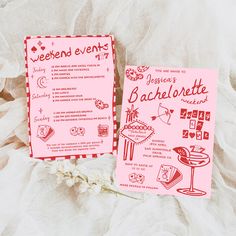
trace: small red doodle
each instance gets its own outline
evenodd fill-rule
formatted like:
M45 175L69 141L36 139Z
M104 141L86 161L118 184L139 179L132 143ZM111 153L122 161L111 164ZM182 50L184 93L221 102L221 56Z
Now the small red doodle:
M49 138L52 137L55 132L53 128L51 126L47 125L38 125L37 133L37 137L41 139L41 140L45 142L48 141Z
M202 140L202 131L196 131L196 139L198 140Z
M205 119L206 121L210 121L210 112L206 112L205 115Z
M108 104L103 102L102 100L98 99L95 100L95 105L98 109L102 110L109 107L109 105Z
M126 70L126 77L130 80L135 81L139 79L143 79L143 74L140 74L138 73L133 69L130 68Z
M182 137L184 138L188 138L189 131L187 130L183 130Z
M170 109L162 105L162 103L159 103L158 109L157 112L157 116L152 116L151 118L152 120L156 120L156 118L159 118L159 120L168 125L171 125L170 121L172 114L175 111L172 109Z
M187 114L187 109L181 108L180 113L180 117L181 119L185 119Z
M198 114L198 110L193 110L192 114L192 118L197 118Z
M203 121L198 121L197 123L196 130L201 131L204 123Z
M129 181L133 183L136 183L143 184L144 180L145 180L145 176L141 174L140 174L133 173L129 174Z
M109 132L109 126L105 124L99 124L98 127L98 136L101 137L107 137Z
M170 165L166 165L162 164L159 170L158 176L157 177L157 181L159 182L168 190L174 186L178 183L183 179L182 173L174 166Z
M200 167L206 166L210 161L209 155L205 153L204 152L205 148L200 147L202 146L194 145L190 145L191 151L187 150L189 149L185 147L176 147L172 149L178 154L178 161L183 164L187 166L191 167L191 171L190 186L186 188L180 188L176 191L182 194L193 196L202 196L206 194L206 192L202 190L195 188L194 187L194 182L195 168Z
M196 120L190 120L189 123L189 129L195 129L196 127Z
M206 149L198 145L191 145L190 147L191 149L189 153L190 156L190 152L192 152L203 153L205 150ZM185 150L187 149L186 147Z
M83 127L72 127L70 130L70 134L73 136L78 136L76 135L83 136L85 135L85 128Z
M148 70L149 68L149 66L138 66L137 68L138 72L141 72L142 73Z
M192 138L196 137L195 136L195 133L193 132L189 132L189 136Z
M34 45L31 49L31 50L34 54L37 50L37 49Z
M192 116L192 112L190 111L191 112L187 112L187 119L190 119Z
M210 121L210 112L208 111L202 111L194 110L190 111L184 108L181 108L180 113L180 119L190 119L189 123L189 127L187 127L191 130L187 131L185 128L182 132L182 137L185 138L189 138L193 139L195 136L196 140L209 139L209 132L202 130L205 122ZM196 131L194 134L193 130L197 130Z
M138 113L139 115L138 108L134 108L134 106L132 103L131 108L127 108L126 113L126 124L127 122L131 122L135 119L138 118Z
M128 154L129 152L129 160L132 161L134 156L134 148L135 144L139 144L143 143L151 137L154 133L154 129L150 126L146 125L144 122L136 120L136 121L130 123L124 126L120 131L120 135L125 139L124 142L123 160L127 160Z
M208 140L209 138L209 132L205 131L204 131L203 135L203 139Z
M42 45L42 42L40 41L39 40L37 44L40 46Z
M47 88L48 78L47 80L46 76L41 76L37 78L37 83L36 81L38 88L44 89L45 88Z
M205 112L203 111L199 111L199 115L198 119L200 120L204 120L204 116Z

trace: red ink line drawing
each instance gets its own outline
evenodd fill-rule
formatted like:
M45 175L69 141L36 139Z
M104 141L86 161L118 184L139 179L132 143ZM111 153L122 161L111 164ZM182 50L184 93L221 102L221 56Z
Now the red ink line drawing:
M193 110L192 114L192 118L197 118L198 114L198 110Z
M85 128L83 127L72 127L70 130L70 134L73 136L78 136L76 135L83 136L85 135Z
M145 180L145 176L141 174L140 174L133 173L129 174L129 181L133 183L136 183L143 184L144 180Z
M195 133L193 132L189 132L189 136L192 138L196 137L195 136Z
M134 108L134 106L132 103L131 108L127 108L126 113L126 125L120 130L120 134L124 139L124 141L123 160L126 161L129 153L129 160L131 161L133 160L135 143L136 144L140 144L144 142L150 138L153 134L154 133L154 129L150 126L146 125L144 122L136 120L138 117L139 111L138 113L138 108ZM138 136L139 133L142 134Z
M195 129L196 125L196 120L190 120L189 123L189 128L191 129Z
M37 78L37 85L38 87L43 89L46 88L47 88L47 81L48 79L44 76L39 76L41 77Z
M180 119L185 119L187 114L187 109L181 108L180 113Z
M138 113L139 115L138 108L134 109L134 105L132 103L131 108L127 108L126 113L126 123L131 122L135 119L138 118Z
M205 131L204 131L203 135L203 139L204 139L208 140L209 138L209 132Z
M45 50L46 47L44 46L42 46L42 42L40 41L37 43L39 47L42 51ZM36 46L33 46L31 49L31 50L34 54L37 50Z
M199 115L198 119L200 120L204 120L204 116L205 112L203 111L199 111Z
M109 133L109 126L105 124L99 124L98 127L98 136L101 137L107 137Z
M55 132L53 128L51 126L47 125L38 125L37 133L37 137L41 139L41 140L45 142L48 141L49 138L52 137Z
M159 182L168 190L174 186L178 183L183 179L182 173L174 166L170 165L166 165L162 164L159 170L158 176L157 177L157 181Z
M201 131L204 123L203 121L198 121L197 124L196 130Z
M134 160L133 159L134 153L134 143L132 142L130 142L130 161Z
M102 100L98 99L95 100L95 105L98 109L102 110L109 107L109 105L108 104L103 102Z
M198 140L202 140L202 131L196 131L196 139Z
M137 73L134 69L130 68L129 67L126 71L126 77L130 80L135 81L139 79L143 79L143 74L141 74Z
M149 66L138 66L137 69L137 71L142 73L148 70L149 68Z
M37 49L34 45L31 49L31 50L34 54L37 50Z
M129 160L132 161L134 156L134 152L135 144L141 144L148 140L154 133L154 129L150 126L146 125L144 122L137 120L135 120L135 121L128 124L123 127L120 131L120 135L125 139L124 141L123 160L127 160L128 155L129 153Z
M182 138L183 137L184 138L188 138L189 131L187 130L183 130Z
M40 41L37 43L40 47L42 44L42 42Z
M156 120L158 118L164 123L168 125L171 125L170 121L171 117L171 116L174 111L173 109L170 109L166 107L162 106L162 103L159 103L158 109L157 116L152 116L151 118L152 120Z
M192 116L192 112L190 111L191 112L187 112L187 119L190 119Z
M178 154L178 158L179 162L187 166L191 167L190 187L177 189L178 192L186 195L195 196L202 196L206 194L206 192L202 190L195 188L194 187L194 180L195 168L200 167L206 166L210 161L209 155L205 153L204 152L205 149L201 147L196 145L192 145L191 147L190 145L191 151L190 151L185 147L176 147L172 149Z
M46 49L44 48L46 47L41 44L44 44L40 41L37 43L41 49L42 50Z
M205 119L206 121L210 121L210 112L206 112L205 115Z

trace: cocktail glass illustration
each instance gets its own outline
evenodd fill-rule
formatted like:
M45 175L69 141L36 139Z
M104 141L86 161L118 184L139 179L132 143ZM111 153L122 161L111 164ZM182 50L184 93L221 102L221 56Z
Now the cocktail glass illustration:
M202 190L198 189L194 187L194 182L195 168L200 167L207 165L210 161L209 155L203 152L205 149L198 146L191 146L192 148L191 153L187 148L183 147L179 147L173 148L174 151L179 154L178 156L178 160L183 164L190 167L191 169L190 186L186 188L183 188L177 189L178 192L186 195L195 196L202 196L206 194L206 192Z

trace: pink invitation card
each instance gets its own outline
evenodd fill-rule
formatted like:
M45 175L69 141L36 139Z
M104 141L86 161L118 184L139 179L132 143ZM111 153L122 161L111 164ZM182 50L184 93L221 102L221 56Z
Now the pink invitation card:
M142 192L149 192L157 194L167 194L183 196L206 197L210 198L211 182L211 176L213 160L213 150L215 117L216 99L217 71L208 69L166 68L162 68L143 66L127 66L125 70L125 81L124 86L122 111L117 164L117 177L120 188L126 190Z
M115 153L117 148L116 137L115 87L114 72L114 41L113 36L109 35L89 36L44 36L26 37L25 42L25 57L27 84L26 82L27 95L30 157L41 159L48 158L52 159L59 158L63 158L96 157L101 154L106 153Z

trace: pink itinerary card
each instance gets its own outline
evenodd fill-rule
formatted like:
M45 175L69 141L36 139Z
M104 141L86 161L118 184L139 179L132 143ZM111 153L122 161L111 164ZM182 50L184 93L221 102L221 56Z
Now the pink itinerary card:
M25 60L27 71L26 75L27 79L27 94L29 137L30 153L30 157L41 159L48 158L52 159L59 158L75 158L91 156L96 157L104 153L115 153L117 148L116 139L115 87L114 72L114 40L111 35L87 36L44 36L26 37L25 42Z
M149 192L157 194L167 194L183 196L206 197L210 198L211 182L211 176L213 160L213 149L215 120L217 71L208 69L166 68L162 68L143 66L127 66L125 72L125 78L119 142L117 166L117 176L119 187L125 190L144 192Z

